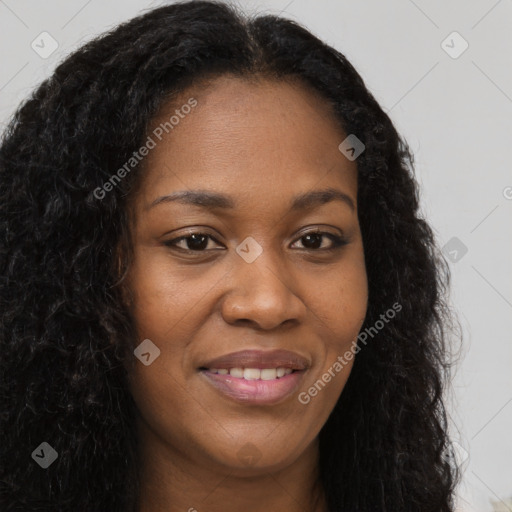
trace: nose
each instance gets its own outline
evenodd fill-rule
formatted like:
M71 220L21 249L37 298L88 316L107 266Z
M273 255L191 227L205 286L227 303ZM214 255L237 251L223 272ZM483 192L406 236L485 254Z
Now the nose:
M238 256L233 268L226 277L228 291L224 296L222 306L222 314L225 321L230 324L252 324L255 328L263 330L270 330L287 323L299 323L305 318L306 308L304 301L297 295L297 280L273 259L268 255L269 251L264 251L254 262L248 263Z

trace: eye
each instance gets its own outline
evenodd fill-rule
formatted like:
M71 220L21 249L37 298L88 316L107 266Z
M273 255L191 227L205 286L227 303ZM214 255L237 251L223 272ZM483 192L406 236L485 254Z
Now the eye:
M303 249L316 252L325 251L333 251L347 244L349 242L342 237L328 232L324 232L317 229L309 232L302 235L298 240L302 241ZM206 233L196 232L164 242L164 245L189 253L196 253L205 252L211 250L219 250L211 246L210 241L220 244L214 237ZM325 240L330 240L330 246L324 247Z
M347 244L348 242L343 238L339 236L332 233L324 232L318 230L314 230L302 235L298 240L302 241L302 244L306 250L321 251L329 251L334 250ZM327 237L331 242L330 246L326 247L322 247L323 243Z
M175 247L184 251L189 252L203 252L208 249L208 250L212 249L209 246L209 239L218 243L212 236L206 233L197 233L192 233L188 235L180 237L164 242L165 245L171 247ZM182 247L177 245L182 242Z

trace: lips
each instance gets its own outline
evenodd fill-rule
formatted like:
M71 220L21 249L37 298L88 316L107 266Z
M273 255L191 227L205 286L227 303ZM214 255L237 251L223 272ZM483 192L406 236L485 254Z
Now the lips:
M254 350L246 350L225 355L205 362L198 369L202 378L219 393L226 398L247 405L275 405L281 403L293 395L300 385L306 371L311 365L307 359L294 352L283 350L264 351Z
M265 351L255 350L246 350L224 355L214 359L204 362L199 369L220 369L245 368L263 369L276 368L287 368L298 371L307 369L310 365L309 361L305 358L294 352L280 349L280 350Z

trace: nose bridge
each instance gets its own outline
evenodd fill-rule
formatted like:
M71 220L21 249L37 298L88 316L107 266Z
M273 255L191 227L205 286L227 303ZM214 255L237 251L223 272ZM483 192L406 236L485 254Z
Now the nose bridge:
M237 271L237 282L248 289L244 290L258 294L262 293L268 295L267 301L271 299L276 300L284 294L294 293L287 287L291 285L286 282L287 271L283 268L282 261L283 256L279 249L272 248L270 242L259 240L266 245L261 245L257 240L252 237L247 237L236 249L235 267Z
M291 319L297 319L302 313L302 301L296 294L293 284L290 280L290 275L284 267L283 262L284 255L277 251L262 245L252 237L247 237L238 246L234 255L234 266L231 273L230 289L223 305L223 313L226 321L246 320L253 321L263 327L270 328Z

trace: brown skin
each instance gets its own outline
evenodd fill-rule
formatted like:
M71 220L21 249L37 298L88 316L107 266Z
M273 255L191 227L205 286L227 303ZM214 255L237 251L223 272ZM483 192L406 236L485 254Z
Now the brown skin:
M134 296L133 310L140 342L148 337L162 352L149 367L137 361L129 384L138 408L142 483L139 512L229 511L263 512L283 510L290 512L324 512L326 500L318 480L318 435L346 384L353 362L344 367L307 405L300 403L297 395L311 387L351 345L358 334L366 314L368 291L362 239L357 214L357 167L337 150L345 135L324 100L303 85L262 79L258 81L222 76L205 86L192 87L155 119L153 128L193 97L198 105L150 152L145 161L147 168L133 204L134 263L128 275L128 285ZM243 349L271 350L277 348L295 351L311 362L298 390L276 405L241 404L218 393L197 370L202 362ZM199 189L225 193L237 202L234 210L209 210L176 202L165 202L149 208L153 200L175 191ZM308 210L289 212L289 205L295 195L331 186L351 196L356 209L336 200ZM178 250L199 247L186 240L177 243L176 249L163 244L190 232L211 234L195 257ZM249 264L234 250L249 235L263 247L262 255ZM348 244L330 252L333 242L326 236L305 240L305 234L315 229L348 238ZM251 442L257 461L250 465L238 456L239 449Z

